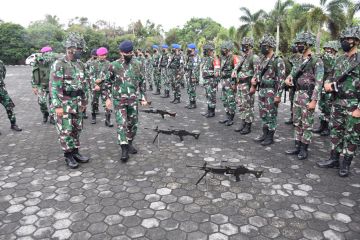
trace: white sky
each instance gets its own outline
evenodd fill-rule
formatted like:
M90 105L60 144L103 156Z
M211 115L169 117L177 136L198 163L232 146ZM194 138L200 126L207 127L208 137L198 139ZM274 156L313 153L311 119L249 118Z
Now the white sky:
M62 0L58 1L44 0L2 0L0 19L7 22L19 23L26 28L31 21L42 20L46 14L55 15L60 18L60 22L66 26L69 20L76 17L87 17L92 24L99 20L105 20L125 28L133 21L140 19L144 24L147 19L157 24L161 24L166 31L173 27L182 26L193 17L209 17L223 25L224 27L237 26L242 24L239 20L241 13L239 7L246 7L250 9L252 13L260 9L267 11L271 10L274 6L276 0L180 0L176 1L162 0L102 0L98 1L86 0ZM311 3L315 5L319 4L320 0L297 0L298 3Z

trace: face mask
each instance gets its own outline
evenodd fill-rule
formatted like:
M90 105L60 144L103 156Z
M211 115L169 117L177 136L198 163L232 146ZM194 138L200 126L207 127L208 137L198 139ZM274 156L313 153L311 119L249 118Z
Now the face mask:
M167 51L164 49L161 51L164 53Z
M344 52L348 52L353 48L354 44L352 43L350 43L346 40L345 40L341 42L341 46Z
M221 50L221 54L222 56L226 56L227 52L226 50Z
M190 55L192 52L192 50L187 50L187 54Z
M74 59L77 60L81 59L82 55L82 51L80 50L76 50L73 56L74 56Z
M124 59L126 63L129 63L131 60L132 59L132 55L124 55Z
M292 46L291 48L291 52L294 53L298 53L298 49L297 46Z
M268 46L261 46L261 52L263 55L267 55L269 52L268 48L266 47Z
M174 50L173 48L172 53L174 53L175 55L176 51L175 48Z
M245 45L243 45L242 48L242 52L246 53L249 49L249 47Z
M304 53L305 49L305 46L301 45L297 46L297 48L299 53Z

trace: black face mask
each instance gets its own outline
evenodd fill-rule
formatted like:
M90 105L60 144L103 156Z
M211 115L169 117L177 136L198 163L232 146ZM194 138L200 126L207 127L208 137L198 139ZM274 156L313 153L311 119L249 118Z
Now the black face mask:
M192 51L193 50L187 50L187 54L190 55L191 55Z
M124 55L124 59L126 63L129 63L131 60L132 59L132 55Z
M343 40L341 43L341 48L342 48L344 52L349 52L354 46L354 44L353 43L349 43L347 40Z
M227 52L226 50L221 50L221 54L222 56L226 56Z
M154 54L158 54L157 53L156 49L155 51L153 51Z
M172 53L174 53L175 55L176 51L175 48L174 50L173 48Z
M299 53L304 53L305 49L305 46L301 45L297 46L297 48Z
M249 46L243 45L241 50L243 50L241 51L245 53L249 50Z
M268 50L267 46L261 46L261 52L263 55L267 55L269 52L269 48Z
M164 53L167 51L164 49L161 51Z
M297 46L292 46L291 48L291 52L294 53L298 53L298 49Z
M81 59L82 55L82 51L80 50L76 50L74 54L73 55L75 60L77 60Z

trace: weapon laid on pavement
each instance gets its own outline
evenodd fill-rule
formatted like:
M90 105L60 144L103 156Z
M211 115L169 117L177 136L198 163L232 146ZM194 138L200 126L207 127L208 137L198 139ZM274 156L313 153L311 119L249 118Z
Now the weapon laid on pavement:
M160 114L163 119L164 119L164 115L168 115L172 117L175 117L176 115L176 111L175 113L169 112L165 110L155 109L147 109L143 110L139 110L140 112L151 113L156 114Z
M158 132L157 133L153 141L154 144L155 142L158 137L160 133L163 134L170 135L174 135L179 136L180 140L183 141L183 137L186 136L192 136L196 139L198 139L200 135L200 133L196 133L185 131L187 130L177 129L166 129L168 130L159 129L158 126L154 129L151 129L156 132ZM150 128L146 128L144 129L148 129Z
M259 171L251 170L246 167L242 165L235 167L224 166L222 167L208 167L206 161L203 166L200 166L186 165L187 167L196 168L205 171L201 178L196 182L196 186L209 172L215 174L230 174L235 176L236 180L236 182L240 181L240 175L243 175L247 173L252 174L257 178L260 178L263 172L264 171Z

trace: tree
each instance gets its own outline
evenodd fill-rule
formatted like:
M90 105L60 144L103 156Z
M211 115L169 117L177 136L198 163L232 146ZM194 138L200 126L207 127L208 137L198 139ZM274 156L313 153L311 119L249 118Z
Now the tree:
M249 31L251 37L254 38L254 35L260 37L264 31L265 27L264 21L263 21L267 16L266 12L262 10L257 11L256 13L252 14L249 9L245 7L241 7L240 9L243 13L243 15L239 18L241 22L244 22L244 24L240 26L239 30L242 35L246 35Z

